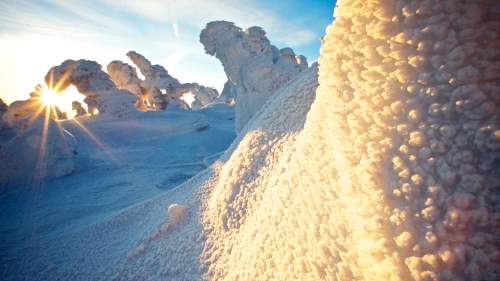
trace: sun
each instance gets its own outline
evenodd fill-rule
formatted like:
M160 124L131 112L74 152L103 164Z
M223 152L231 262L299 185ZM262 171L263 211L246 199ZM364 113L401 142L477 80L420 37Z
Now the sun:
M58 102L61 97L61 94L59 94L52 90L48 89L44 89L41 94L41 97L42 103L46 105L47 106L57 106Z
M75 117L76 113L73 109L73 102L78 101L87 111L86 104L84 101L85 96L78 92L78 90L72 85L63 91L59 92L49 88L45 87L39 90L39 94L40 102L42 107L47 107L55 109L57 108L60 112L64 113L69 120Z

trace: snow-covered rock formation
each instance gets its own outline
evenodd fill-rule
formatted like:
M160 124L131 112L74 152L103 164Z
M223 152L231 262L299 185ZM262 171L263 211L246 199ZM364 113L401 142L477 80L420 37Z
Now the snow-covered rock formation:
M112 61L107 67L108 73L117 86L118 88L129 91L135 95L138 99L136 103L137 108L142 111L147 111L148 109L155 110L162 110L166 108L168 103L168 96L162 94L160 90L155 86L140 79L137 75L136 69L129 65L120 61Z
M73 101L72 104L72 110L76 112L75 117L78 117L87 115L87 112L83 106L77 101Z
M219 94L216 89L203 86L196 83L188 83L182 84L176 79L168 74L165 68L160 65L152 65L150 61L140 54L131 50L127 55L139 69L146 80L139 79L135 68L127 64L120 61L114 61L109 64L107 68L109 74L112 79L120 89L128 90L138 97L138 102L135 106L144 111L149 110L163 110L170 106L186 109L190 108L197 110L203 108L211 103L219 101ZM181 96L188 93L192 95L194 99L193 105L188 105Z
M217 90L213 88L203 86L196 83L186 83L181 85L175 89L175 96L179 99L183 97L183 95L188 94L192 95L194 100L189 107L194 110L198 110L213 103L219 102L219 94Z
M54 88L58 91L64 91L68 86L73 85L77 88L80 93L86 96L85 101L88 106L89 112L93 113L96 109L101 113L118 116L134 110L134 103L138 99L128 91L118 90L108 74L104 72L99 64L93 61L85 60L66 60L61 65L52 67L45 76L45 81L50 88Z
M259 27L253 27L243 30L230 22L222 21L209 22L200 35L200 41L204 46L206 52L218 58L222 63L229 81L226 84L224 96L231 98L236 97L236 114L235 118L237 132L241 131L242 128L259 108L263 105L272 94L283 85L302 71L308 68L306 57L299 55L295 55L292 49L286 48L279 50L269 42L264 30Z
M155 87L159 89L171 89L180 85L179 81L170 75L164 67L160 65L154 65L147 59L142 55L133 51L131 51L126 54L138 68L139 70L145 78L144 82L147 86L151 87Z
M6 112L8 108L7 104L4 103L2 99L0 99L0 130L6 127L6 125L2 118L4 113Z
M500 158L500 111L497 94L499 88L498 67L500 63L498 22L500 7L496 1L382 1L344 0L337 3L334 23L328 27L321 51L318 92L302 131L282 146L281 155L261 154L277 145L272 142L241 141L215 180L206 184L211 191L203 211L203 222L208 240L203 258L208 268L205 278L214 280L500 280L499 210L500 200L498 193L500 174L496 164ZM245 137L274 132L277 128L261 129L265 124L255 119ZM275 120L282 117L284 126L290 125L281 114L284 108L274 103Z

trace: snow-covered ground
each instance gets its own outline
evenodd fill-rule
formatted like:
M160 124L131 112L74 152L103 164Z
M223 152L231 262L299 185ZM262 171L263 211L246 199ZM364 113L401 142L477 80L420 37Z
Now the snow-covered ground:
M82 280L88 279L91 271L97 272L100 267L109 269L112 261L109 254L100 254L106 259L100 260L84 249L102 250L109 251L109 247L102 247L101 241L82 241L83 237L77 234L103 221L112 224L115 215L134 205L162 195L207 167L227 148L234 138L234 111L232 107L221 104L198 111L172 110L144 113L140 112L132 113L122 118L114 118L103 116L79 118L80 122L88 131L84 130L73 121L64 121L60 124L75 137L77 144L76 168L73 173L64 177L40 181L18 180L2 184L0 191L0 234L2 241L0 245L0 274L2 280L43 280L72 279L67 272L79 273ZM98 264L92 263L85 271L76 266L81 258L94 259ZM145 224L139 217L135 217L123 226L133 228L139 224ZM162 204L158 213L158 219L166 219L166 206ZM133 245L132 241L121 241L120 246ZM122 257L122 251L116 251L111 257ZM125 256L134 249L124 248ZM107 229L106 234L121 230ZM137 228L139 232L149 230ZM127 239L122 235L116 235L122 239Z

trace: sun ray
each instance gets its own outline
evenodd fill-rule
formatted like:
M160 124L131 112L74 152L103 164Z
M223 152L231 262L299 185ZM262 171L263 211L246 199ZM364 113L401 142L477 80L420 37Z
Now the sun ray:
M93 134L87 127L77 119L72 119L73 122L90 138L105 155L113 162L117 165L119 165L120 161L111 153L109 148L101 141L100 141L98 137Z
M41 136L39 148L38 155L35 168L35 179L39 179L43 177L45 172L45 161L46 151L47 139L49 127L49 122L51 110L49 106L45 106L45 113L43 125L42 130L42 136Z

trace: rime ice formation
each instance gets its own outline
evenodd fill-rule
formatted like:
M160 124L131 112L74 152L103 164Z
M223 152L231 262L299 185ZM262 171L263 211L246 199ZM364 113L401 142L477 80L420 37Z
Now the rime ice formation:
M150 61L140 54L131 50L127 55L138 68L145 78L145 84L150 87L155 87L159 89L170 89L176 87L180 85L179 81L168 74L167 70L161 65L152 65Z
M179 98L183 96L184 94L189 93L194 96L194 100L190 107L190 108L194 110L198 110L206 106L219 101L219 94L217 90L213 88L203 86L196 83L186 83L181 85L175 89L175 96Z
M87 115L87 111L83 107L78 101L73 101L72 104L72 110L76 112L75 118L76 117L78 117Z
M147 110L161 110L166 109L168 104L175 107L186 109L193 109L198 110L212 103L219 101L219 94L216 89L203 86L196 83L188 83L182 84L176 79L168 74L164 67L160 65L152 65L150 61L140 54L131 50L127 55L139 69L146 79L142 81L137 75L135 68L125 63L118 61L114 61L109 64L107 68L112 79L120 89L128 90L139 98L138 104L135 106L144 111ZM194 97L194 102L191 106L187 105L181 97L187 93L191 93Z
M221 93L221 100L229 104L235 104L236 98L236 88L235 84L228 80L224 85L223 90Z
M209 22L200 35L200 41L204 46L206 52L216 57L222 62L226 74L231 84L226 84L224 96L231 98L236 96L236 110L235 114L236 130L238 133L253 115L277 89L299 73L307 68L307 61L305 57L295 55L292 49L286 48L279 50L270 43L263 30L259 27L253 27L243 30L232 23L223 21Z
M277 142L255 141L254 136L273 133L281 124L290 125L277 104L265 112L275 112L275 128L262 128L266 123L253 119L245 135L209 188L213 188L202 212L207 240L203 256L207 269L205 279L219 280L500 280L499 184L500 132L498 127L500 115L497 94L499 87L499 4L494 1L471 2L463 1L338 1L334 22L328 29L321 49L318 91L302 131L291 142L278 136ZM279 154L261 152L271 150L281 142Z
M127 90L134 94L138 99L135 106L142 111L145 111L149 109L154 110L161 110L166 108L168 103L168 96L162 94L160 90L155 86L140 79L137 75L135 68L125 63L118 61L112 61L107 67L108 73L119 89Z
M0 130L1 130L7 126L3 120L3 115L8 109L8 108L7 104L4 103L2 99L0 99Z
M86 96L85 101L88 106L89 112L93 113L97 109L100 114L107 114L116 116L125 114L133 110L137 98L128 91L118 90L113 82L108 75L101 69L101 65L93 61L85 60L66 60L61 65L53 67L49 70L45 77L45 81L49 87L62 91L71 85L74 85L80 93Z
M45 81L50 88L58 85L59 90L63 90L72 85L76 86L79 92L87 96L99 91L108 91L116 88L114 83L105 72L101 70L101 65L93 61L85 60L66 60L61 65L52 67L45 76Z

